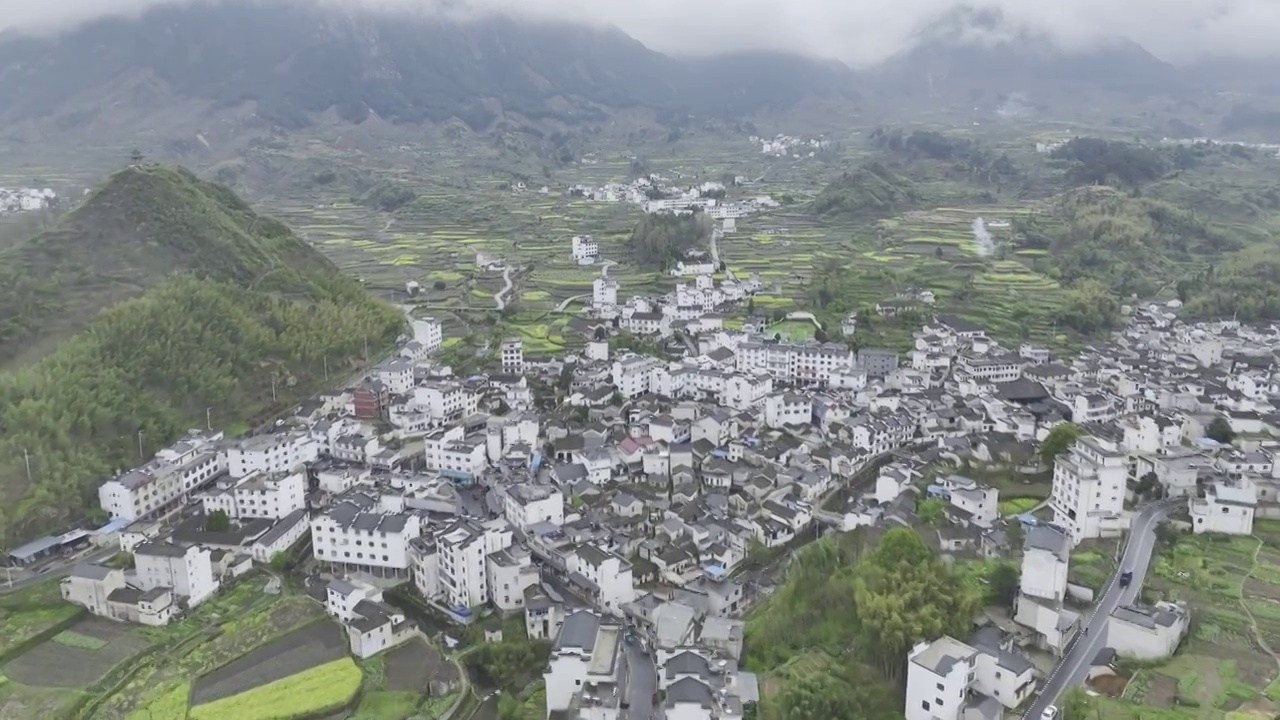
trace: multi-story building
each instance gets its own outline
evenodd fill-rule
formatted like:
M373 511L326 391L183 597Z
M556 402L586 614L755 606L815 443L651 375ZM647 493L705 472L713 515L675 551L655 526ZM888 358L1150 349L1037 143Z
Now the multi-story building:
M1117 535L1127 526L1128 520L1124 510L1128 469L1127 456L1112 443L1097 437L1085 436L1076 441L1069 452L1056 458L1050 504L1054 514L1054 523L1066 529L1075 545L1086 539Z
M430 436L424 443L424 457L427 468L436 470L452 478L468 480L482 474L487 465L486 443L483 435L474 435L458 439L443 439Z
M502 341L500 351L501 363L503 371L509 373L519 373L523 372L525 365L523 351L523 344L520 338L511 337Z
M597 710L589 716L597 720L617 720L619 704L618 689L621 651L623 646L623 628L590 611L578 611L566 617L556 636L544 677L548 717L575 717L584 704Z
M520 484L509 487L503 502L505 519L516 529L525 532L532 526L539 523L548 523L559 526L564 524L564 496L555 485Z
M744 372L759 371L766 372L776 380L806 384L825 385L830 382L833 374L849 374L855 367L854 353L846 347L835 343L805 342L801 343L748 341L740 344L736 354L737 368Z
M651 390L651 378L655 369L661 367L659 362L651 357L630 354L615 358L612 368L612 382L619 394L626 398L634 398Z
M930 643L920 643L910 650L907 674L905 715L907 720L958 720L962 718L971 685L976 681L976 649L951 637L943 637Z
M642 312L638 311L623 319L623 324L628 331L637 335L660 335L664 337L671 333L671 322L670 317L660 312Z
M430 540L414 543L414 580L416 588L426 597L457 610L463 610L485 604L490 598L488 557L511 546L512 533L505 521L497 520L481 524L468 519L461 519L440 527L430 534Z
M359 490L338 498L332 507L310 519L314 557L337 567L371 573L382 577L407 578L411 573L410 542L421 534L421 516L405 509L403 498L398 496L377 496Z
M1068 531L1052 525L1040 524L1028 529L1025 536L1019 591L1014 604L1014 621L1033 630L1039 647L1058 654L1062 654L1080 629L1080 617L1078 613L1064 606L1072 543Z
M256 472L278 473L290 471L318 459L319 445L306 433L290 431L249 437L231 444L227 449L227 467L232 478L242 478Z
M218 482L213 489L200 496L206 514L221 511L233 518L259 518L280 519L297 510L305 508L308 482L307 473L301 469L287 472L255 472L238 479L229 479Z
M580 265L593 263L599 255L600 250L598 242L590 235L581 235L572 237L571 244L571 256L574 261Z
M1257 485L1246 476L1235 480L1222 480L1205 485L1199 496L1193 494L1188 501L1193 531L1197 533L1217 533L1235 535L1252 535L1253 523L1258 501Z
M428 353L439 349L443 343L443 326L441 322L434 318L413 319L411 325L415 342L419 343Z
M579 583L596 606L607 612L618 612L623 605L634 601L635 595L631 563L614 553L604 551L592 545L582 545L569 555L566 568L571 580Z
M218 446L223 434L192 431L181 441L157 453L151 461L144 465L120 474L102 483L99 489L100 506L115 518L134 521L172 508L226 471L226 456Z
M213 572L211 550L197 546L186 546L167 543L145 542L135 547L133 552L137 586L145 591L161 588L171 589L174 595L185 600L188 607L193 607L212 595L218 588L219 583Z
M493 605L503 612L508 612L523 609L525 600L525 589L538 585L541 579L538 566L534 565L529 551L526 547L513 545L502 550L489 554L486 559L486 576L489 598Z
M414 388L413 393L413 402L417 409L429 418L431 425L438 425L469 416L477 411L479 399L473 392L460 383L448 381L431 381Z
M601 276L596 278L593 282L593 306L597 309L601 309L618 305L618 291L619 285L616 279L605 276Z
M934 641L918 643L909 653L905 716L909 720L959 720L970 717L1000 717L1005 711L1015 709L1033 695L1036 683L1036 674L1033 664L1017 651L993 641L983 640L981 630L972 645L946 636Z
M775 429L791 425L810 425L812 421L812 398L808 395L796 393L776 393L765 398L764 405L766 426Z

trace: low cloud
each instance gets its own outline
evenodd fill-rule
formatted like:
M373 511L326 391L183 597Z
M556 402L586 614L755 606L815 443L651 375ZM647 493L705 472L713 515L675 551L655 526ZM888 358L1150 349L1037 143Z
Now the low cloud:
M539 18L615 25L655 49L673 54L704 55L737 50L781 50L838 59L856 66L878 62L919 42L921 31L960 9L998 11L1002 19L995 33L1036 32L1068 50L1122 38L1137 42L1158 56L1177 63L1205 56L1260 58L1280 55L1273 38L1280 33L1280 0L1058 0L1049 3L1026 0L894 0L649 0L640 3L617 0L303 0L348 8L359 5L394 11L438 11L443 7L472 12L512 14ZM59 0L49 3L31 3L24 0L0 0L0 28L34 31L58 30L102 17L135 14L173 0ZM262 2L298 0L256 0Z

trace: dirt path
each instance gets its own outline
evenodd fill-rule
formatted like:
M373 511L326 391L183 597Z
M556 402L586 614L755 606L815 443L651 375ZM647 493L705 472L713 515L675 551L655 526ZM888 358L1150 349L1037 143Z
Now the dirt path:
M1249 571L1242 580L1240 586L1239 601L1249 621L1250 628L1260 648L1270 656L1276 664L1277 668L1276 680L1280 680L1280 655L1269 646L1261 631L1255 618L1245 601L1245 586L1256 570L1258 565L1258 559L1260 552L1264 546L1264 542L1255 535L1251 537L1258 543L1252 556Z
M504 266L503 275L505 285L503 289L494 295L494 299L498 310L501 311L506 307L507 301L507 296L513 288L513 281L511 277L511 266Z

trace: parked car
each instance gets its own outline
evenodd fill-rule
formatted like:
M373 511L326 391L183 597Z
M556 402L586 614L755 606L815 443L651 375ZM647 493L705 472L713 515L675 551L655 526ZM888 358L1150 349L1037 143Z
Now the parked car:
M1041 720L1059 720L1060 716L1058 708L1055 706L1051 705L1046 707L1041 716Z

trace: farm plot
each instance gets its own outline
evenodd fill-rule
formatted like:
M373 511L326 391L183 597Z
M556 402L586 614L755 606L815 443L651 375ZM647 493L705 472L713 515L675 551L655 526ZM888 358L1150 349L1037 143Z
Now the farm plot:
M454 664L446 660L435 648L420 640L413 640L362 663L365 673L365 684L360 704L350 720L403 720L416 714L424 714L430 718L438 717L451 706L457 695L454 689L462 677Z
M340 627L330 621L320 621L300 628L277 640L262 646L217 670L197 679L193 684L192 699L193 705L209 703L236 695L344 657L347 650L346 640Z
M141 634L136 627L99 618L87 618L79 622L70 630L39 645L5 665L3 669L5 676L23 685L59 688L85 688L102 678L113 668L146 649L150 644Z
M172 692L174 686L222 668L291 629L306 625L324 617L319 605L304 596L270 595L261 592L263 582L261 578L243 581L229 592L203 604L194 614L170 627L141 630L158 648L157 653L129 669L130 675L121 687L113 688L111 695L102 699L93 717L123 718L142 708L164 702L163 697Z
M1273 717L1279 708L1277 661L1259 647L1259 640L1274 648L1280 641L1280 582L1280 526L1280 522L1257 520L1253 537L1184 535L1172 547L1162 548L1145 591L1163 599L1186 602L1193 615L1192 632L1173 659L1156 667L1145 666L1135 671L1121 700L1099 699L1099 709L1102 720L1135 720L1154 708L1160 710L1160 718L1199 720L1244 720Z
M347 706L357 694L362 680L362 673L351 658L344 657L320 664L314 664L297 672L263 684L259 683L238 693L204 704L195 704L188 713L191 720L222 720L226 718L241 720L287 720L294 718L321 715L326 712L335 712Z
M45 632L57 626L63 626L73 618L83 613L82 609L63 600L56 581L37 584L14 593L0 596L0 656L4 656Z

